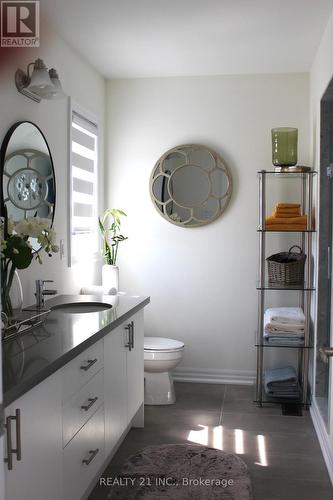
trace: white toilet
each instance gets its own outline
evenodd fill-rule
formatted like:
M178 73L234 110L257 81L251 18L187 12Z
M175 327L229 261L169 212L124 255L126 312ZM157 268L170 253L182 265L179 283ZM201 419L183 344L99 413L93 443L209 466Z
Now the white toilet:
M145 388L144 401L146 405L162 405L173 404L176 400L174 386L172 376L170 373L179 363L183 356L184 346L183 342L167 338L153 337L144 337L144 366Z

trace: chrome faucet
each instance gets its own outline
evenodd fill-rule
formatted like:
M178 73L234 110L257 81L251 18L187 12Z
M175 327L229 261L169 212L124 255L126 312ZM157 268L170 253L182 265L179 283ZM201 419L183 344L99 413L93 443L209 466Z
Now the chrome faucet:
M56 290L52 290L44 289L45 282L46 283L53 283L53 280L37 280L35 281L36 287L36 294L35 292L36 299L36 304L38 309L44 308L45 302L44 296L49 295L55 295L59 292Z

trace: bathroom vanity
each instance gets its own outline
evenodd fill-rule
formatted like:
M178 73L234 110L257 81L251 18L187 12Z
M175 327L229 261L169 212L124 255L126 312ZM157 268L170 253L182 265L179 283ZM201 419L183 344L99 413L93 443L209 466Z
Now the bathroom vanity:
M128 431L133 426L143 426L144 376L144 361L143 352L144 332L143 309L149 302L149 298L122 296L102 296L102 302L111 304L112 308L97 312L79 313L60 308L52 310L43 325L18 339L4 344L4 394L6 437L6 500L78 500L86 498ZM47 308L70 302L94 301L97 297L81 296L59 296L47 302Z

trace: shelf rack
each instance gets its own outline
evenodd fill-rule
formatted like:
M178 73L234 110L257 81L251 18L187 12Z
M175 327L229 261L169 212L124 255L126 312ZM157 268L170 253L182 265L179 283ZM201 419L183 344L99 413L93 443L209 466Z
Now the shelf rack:
M313 220L313 180L317 172L312 170L307 172L284 172L278 173L274 171L264 170L258 172L259 190L259 226L257 231L259 239L259 278L257 283L258 299L258 325L255 345L257 352L257 369L255 402L261 407L264 403L299 404L307 407L309 403L308 388L309 353L312 347L310 335L311 331L310 314L311 294L314 289L313 282L313 274L311 254L312 246L312 235L316 232ZM267 291L281 292L286 291L293 291L298 294L298 301L305 314L305 328L304 343L299 345L269 345L264 336L264 319L266 295ZM300 183L301 206L302 212L308 215L306 231L273 231L265 229L266 209L266 182L268 176L281 179L298 179ZM281 286L269 283L266 272L266 239L270 233L277 234L294 234L299 236L301 249L307 256L305 267L305 282L301 285ZM298 358L298 376L301 389L301 400L289 399L274 399L264 395L264 353L267 348L292 349L297 350Z

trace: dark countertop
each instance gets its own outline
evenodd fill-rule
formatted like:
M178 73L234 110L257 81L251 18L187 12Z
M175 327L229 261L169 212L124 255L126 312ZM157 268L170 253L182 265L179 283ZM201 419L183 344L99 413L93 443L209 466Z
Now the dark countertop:
M65 313L56 309L50 312L43 324L21 337L4 343L2 347L3 353L3 402L5 407L10 404L67 363L83 351L121 324L138 311L147 305L150 301L150 297L129 296L120 294L116 296L106 295L101 296L83 295L60 295L46 302L46 309L59 304L78 302L103 302L112 304L112 308L100 312L80 313Z

